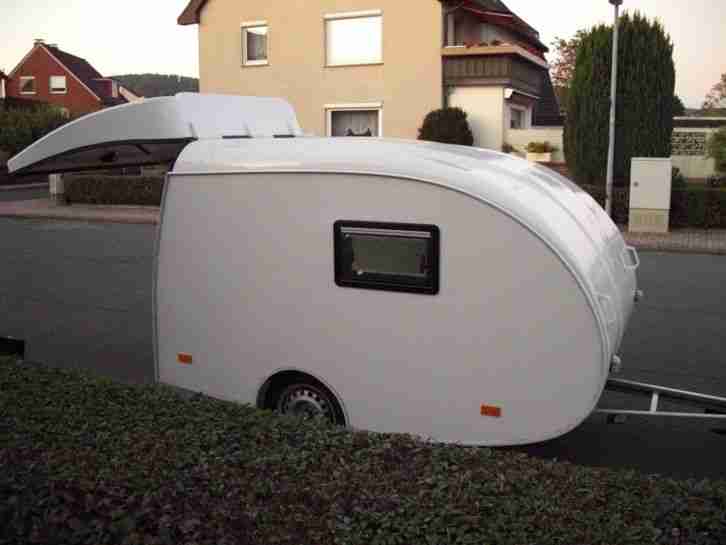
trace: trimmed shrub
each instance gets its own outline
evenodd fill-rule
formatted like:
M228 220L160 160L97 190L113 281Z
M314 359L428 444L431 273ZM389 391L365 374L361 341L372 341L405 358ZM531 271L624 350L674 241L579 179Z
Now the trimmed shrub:
M682 186L679 182L674 182L671 198L670 228L726 229L726 189L714 189L702 187ZM629 220L629 190L625 188L614 188L613 195L612 217L615 224L626 225ZM587 192L603 207L605 203L605 188L599 185L580 185L582 189Z
M715 168L717 172L726 173L726 125L714 133L710 138L707 145L707 156L715 159Z
M692 187L684 190L674 190L672 194L671 215L670 223L672 227L686 227L710 229L726 229L726 189L697 188Z
M160 206L165 178L154 177L112 176L85 175L65 178L65 193L68 203L119 205L135 205Z
M659 22L649 20L637 12L633 15L626 13L620 20L620 44L618 56L619 66L618 72L614 177L616 185L629 183L631 157L669 157L671 153L675 76L672 42ZM564 149L568 167L577 181L583 184L598 184L605 178L607 166L613 27L600 25L583 34L578 50L575 71L569 95L564 136Z
M435 110L429 113L424 120L423 125L419 130L419 140L424 140L452 144L471 146L473 145L473 135L469 126L466 112L460 108L447 108Z
M8 152L11 156L18 153L37 140L66 123L70 120L59 108L42 105L29 109L0 109L0 150Z

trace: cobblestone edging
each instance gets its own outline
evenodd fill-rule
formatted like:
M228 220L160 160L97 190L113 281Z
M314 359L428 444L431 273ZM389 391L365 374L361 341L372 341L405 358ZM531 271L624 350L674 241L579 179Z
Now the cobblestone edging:
M726 255L726 230L698 230L688 229L676 230L666 234L629 233L621 227L622 233L627 243L641 250L674 252L720 254Z
M71 220L99 222L155 224L159 221L159 207L134 206L81 205L61 206L55 205L46 198L28 201L0 202L0 217ZM619 227L627 243L640 250L653 251L715 254L726 255L726 230L721 229L707 230L683 229L664 234L630 233L624 225Z

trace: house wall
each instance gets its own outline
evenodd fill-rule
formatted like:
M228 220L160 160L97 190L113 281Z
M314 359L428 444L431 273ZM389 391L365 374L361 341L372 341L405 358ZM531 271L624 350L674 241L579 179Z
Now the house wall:
M452 88L448 101L451 107L459 107L467 113L470 127L474 136L474 146L501 151L504 143L505 129L505 100L503 87L479 87L458 87Z
M7 96L40 101L66 108L73 114L80 115L101 109L101 102L92 94L69 72L53 57L42 47L36 46L20 66L13 71L11 80L6 85ZM50 76L61 76L66 75L67 94L50 94ZM21 76L36 76L36 94L20 94L20 80Z
M415 138L426 114L442 106L442 5L436 0L417 1L415 6L400 0L318 0L275 2L264 0L212 0L207 3L201 12L199 30L200 92L282 97L292 102L304 131L325 136L327 118L325 105L365 103L382 105L382 135L388 137ZM337 67L325 67L325 14L380 9L383 13L383 65ZM240 24L249 21L266 21L268 25L268 66L242 66L242 46Z
M560 163L565 161L563 149L563 127L536 127L528 129L507 129L505 139L506 142L516 148L518 154L522 155L526 153L525 147L532 142L548 142L557 148L557 151L552 153L552 161L556 163Z

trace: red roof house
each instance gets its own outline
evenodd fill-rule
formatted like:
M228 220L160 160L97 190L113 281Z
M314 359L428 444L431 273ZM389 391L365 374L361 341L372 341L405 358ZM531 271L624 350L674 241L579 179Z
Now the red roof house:
M6 95L6 83L8 80L8 78L6 74L0 70L0 100L4 99Z
M88 61L59 49L56 44L47 44L42 40L36 40L33 47L7 77L5 84L5 90L7 97L43 102L61 107L74 116L96 111L106 107L127 103L129 94L119 91L118 83L108 78L104 78Z

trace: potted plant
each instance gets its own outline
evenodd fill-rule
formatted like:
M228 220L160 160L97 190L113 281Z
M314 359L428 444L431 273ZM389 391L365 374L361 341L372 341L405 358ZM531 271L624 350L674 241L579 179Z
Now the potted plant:
M526 148L526 159L532 162L541 162L548 163L552 161L552 153L558 149L546 141L544 142L530 142Z

